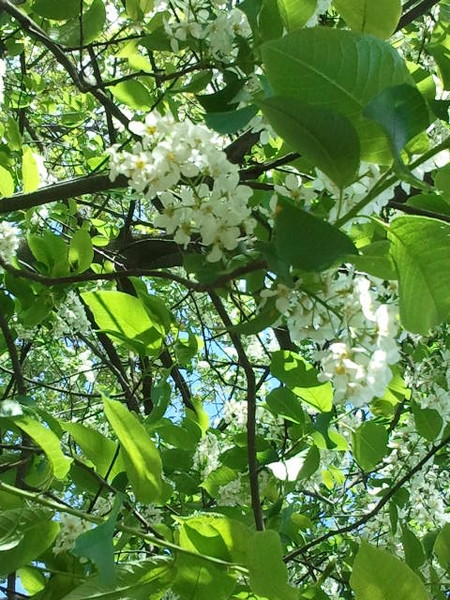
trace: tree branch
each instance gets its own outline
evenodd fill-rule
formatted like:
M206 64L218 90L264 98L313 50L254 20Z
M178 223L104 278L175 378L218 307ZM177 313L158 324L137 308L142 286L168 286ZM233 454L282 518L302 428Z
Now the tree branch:
M401 18L399 22L395 31L399 31L411 23L415 20L427 13L432 7L439 3L439 0L423 0L423 1L404 14Z
M450 443L450 435L444 438L440 443L432 447L428 453L393 486L389 490L380 500L374 508L368 513L353 523L344 527L332 530L286 555L284 559L287 562L306 552L311 548L334 536L349 532L358 528L367 522L379 512L389 501L402 486L406 483L440 450Z
M47 35L32 19L18 9L13 3L8 0L0 0L0 13L4 11L19 23L23 31L33 38L39 41L52 53L56 60L67 72L75 85L82 93L86 93L90 92L103 106L106 110L128 129L129 120L107 95L100 89L92 88L92 83L88 80L80 73L72 62L66 55L61 45L50 38Z

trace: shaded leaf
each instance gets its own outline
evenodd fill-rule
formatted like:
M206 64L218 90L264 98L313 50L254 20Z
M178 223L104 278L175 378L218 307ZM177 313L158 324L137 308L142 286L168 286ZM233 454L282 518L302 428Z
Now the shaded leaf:
M413 82L405 63L396 51L388 44L372 36L326 27L317 27L296 31L278 40L267 42L262 47L262 55L269 82L275 95L295 97L308 104L340 113L349 119L357 130L360 139L363 159L389 161L389 152L385 136L377 124L373 123L362 116L363 109L372 98L386 87Z
M288 573L287 568L283 561L282 548L279 535L276 531L268 529L267 531L257 532L249 539L249 551L248 562L250 582L250 587L254 593L260 595L269 600L298 600L298 592L288 584Z
M279 350L272 353L270 369L272 375L276 377L298 396L321 412L329 412L332 408L333 389L330 382L321 383L317 380L317 370L298 354L290 351Z
M377 464L386 456L387 450L388 434L384 426L373 421L366 421L356 429L353 435L353 442L352 446L354 456L359 465L364 471L369 472L374 469Z
M287 97L275 96L258 102L267 118L274 129L291 147L309 160L318 168L331 178L338 187L342 188L352 183L356 176L359 165L360 153L360 145L357 133L351 122L344 116L334 111L307 104L294 97Z
M275 244L278 256L287 263L297 268L307 271L322 271L350 254L357 254L357 251L349 237L329 223L318 218L294 205L290 200L279 198L276 211L275 228Z
M395 263L399 277L399 305L401 322L406 329L412 332L427 335L430 329L447 319L450 311L450 287L448 277L450 269L450 225L431 218L415 216L408 216L395 218L390 225L388 232L388 236L391 241L391 255ZM423 243L424 238L427 243Z
M355 593L355 600L431 600L420 577L416 574L403 562L384 550L371 546L363 541L353 564L353 570L350 580L350 584Z
M357 32L372 34L383 39L390 37L394 32L402 13L402 5L401 0L333 0L333 5L343 18L351 29Z

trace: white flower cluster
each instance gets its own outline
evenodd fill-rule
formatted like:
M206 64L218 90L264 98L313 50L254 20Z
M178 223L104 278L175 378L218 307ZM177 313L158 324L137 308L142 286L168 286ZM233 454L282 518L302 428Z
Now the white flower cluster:
M220 506L231 506L250 505L251 499L242 481L241 476L238 476L237 478L224 485L219 487L217 501Z
M83 533L90 529L90 524L84 520L72 515L65 513L61 515L60 530L55 542L53 550L54 554L59 554L63 552L70 551L73 547L76 540Z
M73 291L69 291L64 302L59 308L56 317L56 322L53 331L54 337L61 337L65 335L71 335L75 333L87 334L90 330L90 325L86 315L84 307L76 293Z
M247 421L247 403L245 400L239 401L233 398L224 402L223 409L223 418L226 423L235 425L238 428L245 428Z
M327 353L321 360L322 371L319 376L320 381L332 380L335 390L335 402L346 401L350 402L356 407L369 403L375 397L382 397L392 377L390 366L398 362L400 355L397 347L396 336L398 328L397 319L397 309L392 305L376 303L373 292L370 290L371 282L364 277L357 277L355 281L355 289L359 296L359 302L365 322L362 326L358 323L358 328L351 321L347 322L347 340L334 342L329 347Z
M443 491L441 489L444 482L448 482L448 471L442 471L442 468L434 466L427 469L426 472L421 471L415 475L409 482L410 490L410 496L407 508L403 509L400 516L408 517L411 521L416 522L427 530L433 529L437 526L441 526L450 522L450 513L446 505L445 499L448 498L449 487L448 483L443 485L447 488Z
M169 589L161 596L160 600L180 600L180 596L176 594L171 590Z
M207 44L213 57L224 59L232 59L237 55L236 37L248 38L252 33L246 16L240 9L226 7L216 13L212 9L211 3L202 0L198 2L190 2L183 11L177 11L177 20L171 21L164 19L164 29L169 38L173 52L178 52L180 43L186 41L190 37L200 40Z
M0 256L5 262L10 263L15 256L19 245L19 238L20 232L18 228L3 220L0 224Z
M321 343L331 342L326 351L321 351L318 356L321 361L322 371L319 378L323 381L331 380L335 385L335 401L350 401L356 408L383 394L392 377L392 373L389 366L398 362L400 357L396 342L397 326L397 311L393 304L377 303L371 282L364 276L354 276L352 272L336 274L330 271L322 275L322 286L313 296L303 291L301 280L293 290L283 284L278 284L273 288L260 293L263 298L274 297L277 310L283 315L293 341L300 342L308 338Z
M0 106L3 104L4 100L4 79L6 72L6 62L2 59L0 59Z
M110 177L112 181L120 174L128 178L130 187L139 192L145 191L146 197L151 200L159 192L163 210L155 219L155 226L165 228L168 234L173 235L176 242L186 247L194 235L198 236L204 245L212 247L207 259L212 262L220 260L224 250L234 250L241 239L251 234L255 226L248 203L252 190L246 186L239 185L239 171L237 166L229 162L224 152L217 148L213 134L207 128L188 122L176 122L169 116L161 116L156 113L149 113L144 122L131 122L130 130L142 137L142 141L135 144L130 152L121 152L116 145L110 149ZM182 178L197 178L199 185L182 184ZM202 181L206 177L212 178L211 188ZM168 191L179 183L178 192Z
M200 472L202 479L206 479L209 474L220 466L219 458L221 451L219 445L219 438L212 433L208 433L200 440L193 458L193 467Z

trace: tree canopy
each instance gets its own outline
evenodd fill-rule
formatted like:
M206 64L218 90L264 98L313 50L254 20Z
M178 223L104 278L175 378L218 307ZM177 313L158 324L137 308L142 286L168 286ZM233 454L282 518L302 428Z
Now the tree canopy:
M450 0L0 0L0 592L6 599L49 600L444 600L450 597L450 161Z

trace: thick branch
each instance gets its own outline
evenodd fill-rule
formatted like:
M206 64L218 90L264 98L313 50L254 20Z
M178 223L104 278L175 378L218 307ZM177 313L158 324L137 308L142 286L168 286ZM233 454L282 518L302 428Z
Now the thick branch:
M127 179L121 175L112 183L108 175L87 176L65 181L41 188L31 193L17 194L0 200L0 214L4 214L19 210L25 210L51 202L62 201L87 194L99 193L114 189L126 188L128 185Z

